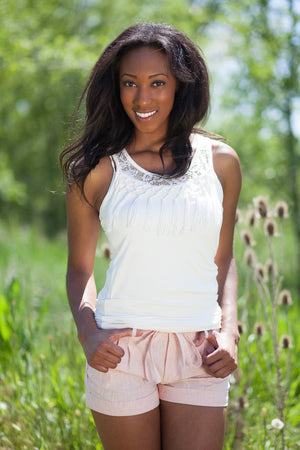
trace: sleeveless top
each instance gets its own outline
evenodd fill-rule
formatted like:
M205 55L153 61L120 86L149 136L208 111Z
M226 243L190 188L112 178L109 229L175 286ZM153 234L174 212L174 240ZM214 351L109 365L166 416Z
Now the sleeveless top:
M221 328L221 309L218 303L217 267L213 261L218 247L223 211L222 207L223 191L213 167L211 140L201 135L193 134L190 139L194 152L190 166L184 175L174 178L152 173L139 166L130 156L125 149L111 157L114 170L110 186L101 206L99 216L110 245L112 257L108 270L105 284L98 297L95 312L95 319L99 328L107 329L128 327L169 332L186 332Z

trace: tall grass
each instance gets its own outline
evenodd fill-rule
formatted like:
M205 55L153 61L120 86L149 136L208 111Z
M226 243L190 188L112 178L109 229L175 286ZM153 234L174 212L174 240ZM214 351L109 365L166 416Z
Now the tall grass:
M1 250L0 273L0 449L102 449L90 413L85 407L84 384L85 360L78 341L65 294L66 246L65 235L49 240L40 236L36 230L0 226L0 240ZM239 302L242 333L239 352L239 369L232 378L225 449L300 448L300 412L298 399L300 391L300 378L298 358L300 347L296 326L300 311L299 294L294 288L296 275L293 271L293 241L289 232L290 222L285 218L284 233L278 224L278 230L285 239L284 268L280 264L282 256L281 236L272 236L273 256L277 266L276 283L280 282L280 289L272 290L272 278L257 278L257 267L269 259L268 239L264 231L264 219L260 219L257 227L249 228L245 221L237 227L236 250L240 282ZM274 348L272 317L274 305L269 304L274 292L290 289L294 304L287 307L276 305L277 343ZM251 232L256 244L250 249L255 252L255 265L245 262L244 253L249 251L239 236L245 231ZM95 272L98 288L102 287L108 262L101 254L101 241L97 255ZM282 335L289 335L293 347L282 349L281 341ZM275 347L279 353L276 362ZM278 368L281 374L279 379L277 375Z

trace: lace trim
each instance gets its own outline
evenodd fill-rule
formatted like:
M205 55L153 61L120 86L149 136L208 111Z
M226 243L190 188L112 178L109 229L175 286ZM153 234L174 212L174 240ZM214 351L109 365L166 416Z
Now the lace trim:
M210 149L207 145L203 145L197 148L192 159L190 166L185 174L178 177L170 177L149 172L137 165L126 151L126 150L114 155L121 170L138 180L153 185L177 185L186 181L196 176L201 176L209 171L211 166L211 159L209 153Z

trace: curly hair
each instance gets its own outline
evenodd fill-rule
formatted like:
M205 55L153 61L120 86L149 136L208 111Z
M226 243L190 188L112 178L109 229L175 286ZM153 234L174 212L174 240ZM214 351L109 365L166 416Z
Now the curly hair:
M179 176L186 171L190 163L192 152L189 136L194 131L204 134L210 134L202 129L194 129L195 125L206 120L209 108L209 80L207 68L201 53L190 39L178 30L165 24L141 23L130 27L121 33L104 51L96 63L82 94L75 112L77 113L86 96L86 116L80 131L80 136L60 154L60 161L63 172L69 184L75 183L79 185L84 196L84 182L88 174L98 163L101 158L118 153L129 144L133 137L134 127L123 108L120 98L119 77L119 68L122 57L131 50L141 47L149 47L157 49L167 55L171 71L177 81L178 88L176 93L172 110L169 117L167 135L164 143L160 149L160 156L163 162L162 154L165 149L171 150L176 166L171 176Z

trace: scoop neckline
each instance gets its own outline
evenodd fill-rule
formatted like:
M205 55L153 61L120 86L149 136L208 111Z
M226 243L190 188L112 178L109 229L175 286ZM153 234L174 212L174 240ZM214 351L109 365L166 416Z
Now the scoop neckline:
M169 175L157 174L159 173L152 172L145 169L141 166L131 157L126 148L124 148L123 151L126 157L134 167L138 169L140 171L148 175L160 178L163 178L168 179L172 177ZM193 153L191 161L189 166L187 170L184 174L188 173L191 168L194 158L196 151L196 149L193 149Z

